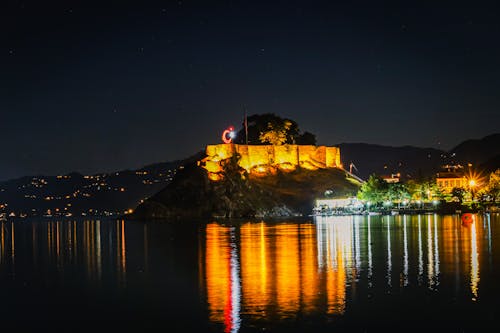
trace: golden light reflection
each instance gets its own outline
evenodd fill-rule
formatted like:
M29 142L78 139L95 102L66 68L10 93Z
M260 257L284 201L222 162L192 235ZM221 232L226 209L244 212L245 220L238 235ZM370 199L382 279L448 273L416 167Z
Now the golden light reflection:
M210 320L219 323L224 323L224 332L238 332L240 323L240 308L241 290L239 278L239 273L240 269L236 246L234 239L234 235L231 228L213 223L206 226L206 286Z
M318 265L320 269L325 270L325 280L327 300L327 314L341 314L345 312L346 292L346 281L347 277L346 268L346 263L353 263L352 242L352 224L349 217L322 217L316 221L317 228L320 230L322 240L318 242Z
M12 271L12 275L14 278L16 273L15 264L15 230L14 223L11 223L11 228L10 232L11 236L11 257Z
M441 247L442 251L441 258L442 264L441 274L447 275L451 272L457 275L452 280L456 291L461 285L460 284L458 272L460 272L462 268L460 264L460 246L464 243L460 239L463 227L461 226L460 217L456 215L449 215L441 217L442 232L440 236L442 245Z
M118 284L123 287L127 286L126 285L127 259L126 254L126 245L125 228L125 224L124 220L117 220L116 223L116 259Z
M268 310L275 302L279 307L280 318L295 316L300 307L306 313L315 310L319 290L320 278L318 274L316 239L316 227L312 224L283 224L275 226L267 226L263 223L246 223L241 228L241 252L242 292L244 304L247 308L247 312L257 317L265 317L269 315ZM270 236L276 240L272 247L269 243Z
M300 227L300 255L301 253L300 262L301 281L300 290L302 291L301 302L302 311L307 314L314 312L317 308L318 294L320 294L320 286L318 272L316 237L316 227L312 224L302 224Z
M262 221L261 223L247 223L241 226L241 235L240 239L241 243L241 258L242 264L241 268L242 284L242 295L246 305L249 305L249 313L257 317L265 317L267 314L266 310L272 299L272 277L275 275L269 266L268 260L271 251L270 246L267 241L265 225Z
M0 264L9 266L11 275L14 279L16 271L15 269L16 253L15 230L14 222L2 222L0 225L1 230L0 231Z
M477 233L476 226L477 224L476 220L476 216L473 216L473 222L471 226L471 255L470 262L471 266L470 281L471 289L473 296L473 300L477 300L478 296L478 286L480 278L479 277L479 258L477 242Z
M229 261L229 228L213 223L206 226L206 258L205 263L208 307L209 307L209 317L212 322L224 322L224 310L229 301L230 268Z
M367 243L368 251L368 286L371 287L373 286L372 278L373 272L373 257L372 250L371 229L371 217L369 216L367 217L368 233Z
M300 302L300 264L299 249L298 224L283 224L276 227L276 250L275 254L276 284L276 301L279 307L286 316L295 314L299 308Z
M126 229L124 220L104 224L98 220L72 221L36 221L29 224L18 224L18 222L5 222L0 225L0 272L4 271L14 278L18 262L30 263L37 272L42 266L44 271L53 270L63 278L68 276L67 272L74 272L76 267L83 270L81 275L88 281L100 283L103 278L105 265L113 266L112 270L118 277L119 286L124 286L126 280L127 266Z
M423 253L422 236L421 215L418 215L418 280L419 284L421 284L423 279L423 269L424 271L423 265L424 267L423 260Z
M347 272L346 265L350 265L350 275L354 276L356 272L353 248L355 245L352 238L353 226L352 222L324 220L315 224L311 223L282 223L268 225L264 223L245 223L238 227L228 227L213 222L206 227L205 278L210 321L223 324L227 330L238 316L228 321L228 309L240 304L243 312L255 319L262 318L294 318L300 313L304 314L324 311L329 314L341 314L345 312ZM239 266L233 255L235 246L234 237L239 238L240 245ZM241 301L235 295L235 291L241 285ZM321 233L325 238L319 243L317 237ZM240 275L234 273L233 267L239 268ZM237 279L241 275L241 283Z

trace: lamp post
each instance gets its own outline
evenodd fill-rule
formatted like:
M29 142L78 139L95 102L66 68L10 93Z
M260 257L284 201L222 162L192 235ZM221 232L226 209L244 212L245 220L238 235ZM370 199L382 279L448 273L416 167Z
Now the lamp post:
M471 192L471 201L474 202L474 189L476 185L477 185L475 180L474 179L470 179L469 182L469 188Z

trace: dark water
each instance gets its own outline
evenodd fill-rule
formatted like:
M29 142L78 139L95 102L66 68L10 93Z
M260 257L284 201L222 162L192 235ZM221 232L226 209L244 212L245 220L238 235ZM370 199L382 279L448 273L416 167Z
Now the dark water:
M18 332L35 331L94 332L98 331L171 332L426 332L495 332L500 325L500 215L475 215L473 224L463 225L458 215L385 216L320 218L307 220L263 222L231 221L138 222L108 220L76 221L21 220L0 223L0 315L2 328Z

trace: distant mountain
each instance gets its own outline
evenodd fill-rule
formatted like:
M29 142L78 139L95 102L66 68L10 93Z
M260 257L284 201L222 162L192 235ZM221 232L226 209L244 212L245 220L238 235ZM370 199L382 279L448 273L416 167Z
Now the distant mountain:
M489 174L500 168L500 154L499 154L483 163L479 165L478 169L485 175Z
M450 153L454 154L454 158L459 162L463 164L472 163L476 165L480 165L492 160L496 157L497 161L500 154L500 133L496 133L485 137L481 139L469 140L463 142L451 150Z
M109 215L123 214L126 210L135 208L141 202L164 188L173 178L179 169L185 164L201 158L200 152L186 159L148 165L136 170L125 170L108 173L85 175L76 173L54 176L46 176L40 175L26 177L0 182L0 205L7 205L4 210L8 213L13 212L17 215L36 216L50 215L54 216Z
M387 175L400 173L403 179L426 177L431 177L438 171L442 165L457 163L464 165L470 163L482 170L493 171L500 167L499 163L500 157L500 134L493 134L477 140L466 140L448 152L432 148L422 148L410 146L395 147L361 143L342 143L338 145L341 149L341 156L344 167L348 170L351 161L357 169L353 169L353 173L366 180L370 174Z
M373 173L380 175L387 175L400 173L402 178L414 178L427 177L433 175L439 168L442 164L445 152L437 149L429 148L421 148L409 146L395 147L361 143L339 143L341 154L342 163L348 171L351 162L354 164L353 173L366 180Z

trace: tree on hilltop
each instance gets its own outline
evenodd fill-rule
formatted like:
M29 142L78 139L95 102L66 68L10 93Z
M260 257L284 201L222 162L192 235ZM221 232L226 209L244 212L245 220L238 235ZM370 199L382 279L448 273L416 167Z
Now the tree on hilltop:
M274 145L282 145L287 142L288 138L287 132L291 130L292 122L288 120L284 120L281 124L276 124L268 123L268 126L266 130L260 133L259 138L260 143L268 143Z
M256 114L252 115L247 118L248 134L248 143L253 145L268 144L280 145L287 144L303 144L316 145L316 139L315 135L309 132L301 133L297 122L287 118L282 118L272 113L267 113L265 114ZM243 124L242 128L237 134L234 142L240 144L246 144L245 124Z

